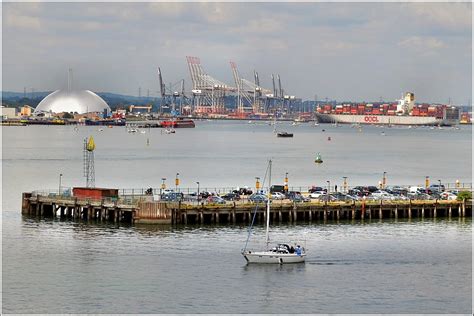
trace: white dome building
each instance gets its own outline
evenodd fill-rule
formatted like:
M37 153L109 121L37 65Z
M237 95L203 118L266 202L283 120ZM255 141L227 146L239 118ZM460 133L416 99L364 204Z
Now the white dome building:
M102 113L106 110L110 114L111 109L103 99L92 91L86 90L68 91L70 90L57 90L47 96L39 103L34 112L35 115L42 113L56 113L69 112L81 114L94 112L98 112Z

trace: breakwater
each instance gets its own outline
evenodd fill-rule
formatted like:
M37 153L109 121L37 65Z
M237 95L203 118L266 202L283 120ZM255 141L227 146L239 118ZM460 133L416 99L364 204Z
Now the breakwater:
M29 193L22 193L22 214L44 218L52 218L56 217L76 220L123 223L179 224L207 224L211 223L230 224L242 224L251 222L255 213L255 221L262 223L266 220L265 203L256 203L235 201L224 204L220 204L189 202L175 202L153 201L152 197L146 196L114 199L108 198L96 199L57 195L45 195ZM339 202L309 202L271 201L270 221L275 223L320 222L335 220L355 220L397 218L403 218L472 217L472 200L412 200L388 201L382 200Z

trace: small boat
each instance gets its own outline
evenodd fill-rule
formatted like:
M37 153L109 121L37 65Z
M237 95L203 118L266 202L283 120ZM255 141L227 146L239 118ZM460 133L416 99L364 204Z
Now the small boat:
M319 164L323 163L323 161L319 152L316 156L315 161L315 163Z
M319 126L319 124L320 123L316 122L315 121L314 126Z
M293 133L283 132L277 132L277 137L293 137Z
M165 133L167 134L171 134L176 132L174 131L176 130L167 128L166 130L165 128Z
M129 133L135 133L139 131L135 128L130 128L126 131Z
M255 264L275 264L298 263L304 263L306 254L304 247L297 245L295 247L282 243L278 243L274 248L269 248L269 234L270 214L271 194L266 202L266 249L261 251L248 250L247 247L250 237L252 229L252 224L250 224L247 240L244 248L241 252L248 264L252 263ZM268 192L270 192L271 182L271 170L272 162L270 159L268 167L269 175L268 188ZM254 216L255 216L258 206L256 206Z

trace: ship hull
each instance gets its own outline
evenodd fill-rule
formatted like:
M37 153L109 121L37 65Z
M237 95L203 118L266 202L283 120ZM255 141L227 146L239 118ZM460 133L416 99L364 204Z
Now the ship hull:
M320 123L331 123L354 124L361 124L384 125L454 125L455 123L448 120L445 120L434 117L410 116L400 116L378 115L356 115L334 114L330 114L316 113L316 117Z

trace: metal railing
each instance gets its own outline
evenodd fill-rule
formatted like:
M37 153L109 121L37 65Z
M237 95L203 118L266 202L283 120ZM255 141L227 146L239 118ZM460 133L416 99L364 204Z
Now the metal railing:
M103 201L105 203L115 203L125 205L133 205L143 201L159 201L164 193L176 192L182 194L181 198L166 202L175 202L179 200L188 204L194 204L207 203L206 198L198 197L198 188L175 188L166 189L158 188L144 188L118 189L118 197L96 197L80 198L73 196L72 188L63 188L59 191L58 189L32 191L32 196L52 197L64 199L97 202ZM199 194L206 192L218 196L235 191L236 187L205 187L199 189ZM472 183L442 183L446 190L472 191ZM300 192L306 197L313 186L296 186L289 187L289 191L295 191ZM248 199L250 195L240 195L240 199L236 201L238 204L249 203L253 203ZM357 186L348 186L346 191L342 186L338 186L338 192L347 192ZM400 187L407 188L411 186L425 187L422 185L400 185ZM336 192L336 186L329 187L331 193ZM413 196L409 199L417 200L417 196ZM326 186L321 186L325 191L329 188ZM255 188L245 187L255 192ZM324 201L324 196L320 200ZM232 203L232 201L227 201L227 203ZM279 200L273 199L274 202Z

